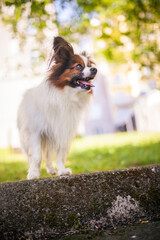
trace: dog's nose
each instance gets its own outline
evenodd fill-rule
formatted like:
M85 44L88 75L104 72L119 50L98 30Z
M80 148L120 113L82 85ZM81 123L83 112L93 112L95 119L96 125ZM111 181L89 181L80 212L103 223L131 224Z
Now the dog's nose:
M90 70L92 74L96 74L97 73L97 69L95 68L91 68Z

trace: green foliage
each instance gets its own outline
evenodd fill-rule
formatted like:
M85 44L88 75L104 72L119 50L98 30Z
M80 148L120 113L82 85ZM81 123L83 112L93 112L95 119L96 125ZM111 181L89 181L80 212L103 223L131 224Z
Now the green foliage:
M84 9L84 15L87 11L90 14L86 17L92 18L93 13L98 13L96 18L100 21L99 25L94 27L90 25L96 31L98 28L101 32L95 39L102 39L105 41L106 45L105 49L101 51L109 60L118 61L127 61L131 59L139 63L143 66L147 66L153 69L155 64L158 64L159 60L159 40L157 37L160 30L160 21L159 17L160 13L160 0L124 0L126 1L119 0L113 1L109 0L95 1L90 1L78 0L79 5Z
M27 34L33 34L29 32L29 28L34 28L38 40L42 39L46 36L43 34L43 30L46 26L46 21L50 19L50 17L53 22L55 22L55 15L54 18L47 12L46 8L45 8L47 4L52 3L53 5L53 1L49 0L41 0L43 1L35 0L14 0L16 1L8 0L3 0L0 2L0 6L1 20L5 23L12 29L14 34L16 35L20 35L21 38L25 39L27 36ZM21 27L18 25L22 24L23 26Z
M94 1L88 0L55 0L57 1L49 0L18 0L14 1L10 0L1 0L0 5L1 19L13 27L14 32L19 34L24 39L29 27L35 28L36 32L35 35L40 42L45 38L44 29L48 26L46 21L50 20L57 25L60 34L76 41L79 39L78 35L86 33L93 37L95 40L95 48L97 56L105 56L108 61L120 63L124 63L132 61L139 63L140 68L146 66L152 70L154 79L159 79L160 43L159 37L160 29L160 0L92 0ZM61 21L60 8L64 11L67 6L72 7L73 16L64 22ZM47 10L46 5L58 3L59 8L57 8L55 13L49 13ZM19 21L23 19L27 22L26 27L23 31L19 31ZM14 14L7 14L4 10L4 6L9 8L14 7Z
M117 169L121 169L131 167L142 166L154 164L160 164L160 134L151 134L129 133L123 134L103 135L80 138L76 139L73 143L71 149L67 162L67 167L71 167L73 174L86 173L91 172L112 170ZM23 155L19 152L15 152L11 149L0 149L0 182L15 181L24 180L26 179L28 164L25 160ZM41 168L41 178L50 177L46 172L45 166L45 162L43 160Z

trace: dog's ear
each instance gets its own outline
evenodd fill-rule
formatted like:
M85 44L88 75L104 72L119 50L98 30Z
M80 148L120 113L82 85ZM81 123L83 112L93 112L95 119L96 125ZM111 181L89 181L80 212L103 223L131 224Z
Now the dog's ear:
M74 52L72 46L63 38L59 36L57 37L55 37L53 43L54 56L53 56L56 63L61 62L67 61L73 54L74 56Z

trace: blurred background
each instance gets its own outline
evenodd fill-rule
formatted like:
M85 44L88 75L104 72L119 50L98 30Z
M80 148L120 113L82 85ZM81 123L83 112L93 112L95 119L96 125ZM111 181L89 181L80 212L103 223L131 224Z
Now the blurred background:
M44 80L47 69L47 60L52 47L53 37L59 35L63 36L72 43L76 53L85 50L92 56L96 63L98 70L98 74L95 82L94 97L91 107L82 120L78 130L78 136L85 136L107 134L122 132L151 133L151 136L157 136L158 142L160 138L160 47L160 0L98 0L66 0L68 1L60 0L14 0L1 0L0 5L0 121L0 149L4 149L11 148L18 151L20 145L16 123L17 109L24 93L27 89L37 85ZM156 161L160 161L159 157L160 152L157 153ZM143 135L145 140L147 135Z

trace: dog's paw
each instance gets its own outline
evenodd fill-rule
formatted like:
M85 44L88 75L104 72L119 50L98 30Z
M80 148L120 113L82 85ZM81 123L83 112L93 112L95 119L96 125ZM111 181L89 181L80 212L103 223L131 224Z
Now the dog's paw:
M34 171L29 169L27 177L28 180L36 179L39 178L39 171L38 170L34 170Z
M68 168L58 171L58 175L60 176L67 175L71 175L72 174L72 170L69 168Z
M51 175L56 175L56 171L53 167L51 168L47 168L47 173Z

